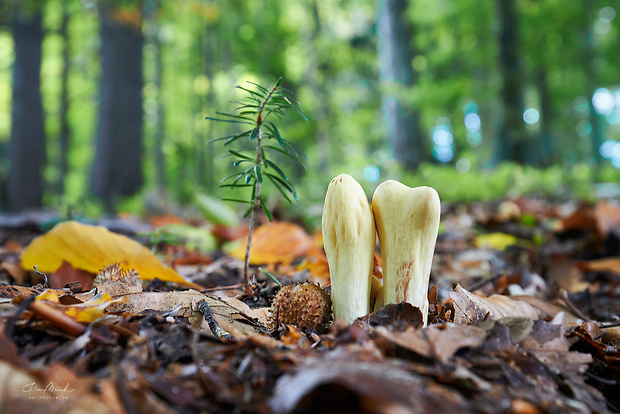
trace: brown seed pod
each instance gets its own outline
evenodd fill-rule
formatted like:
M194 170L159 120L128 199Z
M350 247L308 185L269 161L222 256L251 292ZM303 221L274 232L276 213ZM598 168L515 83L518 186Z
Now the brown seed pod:
M318 285L308 282L291 286L283 286L273 300L271 312L272 314L272 326L274 330L278 328L280 324L290 324L299 327L306 327L315 329L321 331L325 329L329 322L331 314L331 299L328 293Z

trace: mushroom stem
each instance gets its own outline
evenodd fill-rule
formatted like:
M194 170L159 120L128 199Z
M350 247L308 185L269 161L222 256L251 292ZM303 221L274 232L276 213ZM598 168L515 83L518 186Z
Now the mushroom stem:
M360 184L353 178L345 173L333 178L330 183L326 195L322 220L322 228L324 247L328 261L330 272L334 319L344 318L349 324L359 317L366 315L370 312L370 299L371 281L376 240L373 216L368 200Z
M424 325L427 325L428 305L428 287L433 255L438 231L440 216L440 202L438 194L433 188L427 187L410 188L396 181L389 180L376 187L372 202L372 209L381 248L383 263L383 304L407 302L421 309ZM378 298L377 303L382 303Z

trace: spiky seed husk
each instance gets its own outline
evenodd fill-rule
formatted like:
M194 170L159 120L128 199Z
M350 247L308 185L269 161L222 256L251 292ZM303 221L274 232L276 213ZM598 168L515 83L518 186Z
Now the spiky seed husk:
M280 324L290 324L299 327L306 327L315 329L320 332L325 329L330 321L331 311L331 299L328 293L321 287L313 283L308 282L290 286L283 286L274 299L272 303L272 327L274 330L278 328Z

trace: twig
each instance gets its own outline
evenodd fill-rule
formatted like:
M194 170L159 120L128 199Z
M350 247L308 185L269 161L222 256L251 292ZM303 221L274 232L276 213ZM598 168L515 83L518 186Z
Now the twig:
M605 325L601 324L599 325L599 329L607 329L620 326L620 321L616 321L618 322L613 322Z
M215 319L213 312L211 308L205 300L203 300L198 303L198 307L207 322L209 328L214 335L219 338L224 338L230 340L236 338L231 334L221 328Z
M48 279L46 274L42 272L37 269L38 266L36 264L33 268L36 274L38 274L44 277L44 283L43 285L46 289L48 286Z
M205 288L199 291L202 293L206 292L210 292L222 290L235 290L240 288L243 287L243 284L234 284L236 285L222 286L217 286L209 288Z
M586 321L590 321L591 319L587 316L573 304L571 300L569 299L567 291L564 289L562 289L560 296L561 299L564 303L576 316Z
M6 323L4 335L8 338L12 338L13 337L17 322L20 318L22 314L30 305L35 299L35 295L31 295L22 299L17 308L13 316L10 317Z

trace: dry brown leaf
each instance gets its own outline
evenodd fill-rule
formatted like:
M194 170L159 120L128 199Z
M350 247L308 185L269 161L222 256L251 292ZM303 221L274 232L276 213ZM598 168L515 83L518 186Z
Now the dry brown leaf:
M613 228L620 226L620 206L606 202L600 202L594 209L594 216L596 220L598 232L605 238Z
M582 271L605 272L610 272L615 274L620 275L620 257L612 257L608 258L600 259L589 261L582 261L577 263L577 265Z
M556 230L560 231L579 230L597 231L598 226L592 208L588 207L581 207L568 216L562 219L558 224Z
M55 272L65 260L75 268L84 270L95 274L104 267L112 263L118 263L124 271L135 269L143 280L150 280L157 278L165 282L178 283L200 289L201 287L186 280L174 270L165 266L148 248L129 238L109 231L101 226L92 226L79 223L75 221L66 221L58 224L47 233L33 240L21 254L21 264L24 269L31 270L34 266L38 266L38 270L47 273Z
M63 260L61 266L53 272L49 279L49 285L55 289L60 289L72 282L80 282L83 290L88 290L92 288L93 282L96 275L89 271L73 267L71 264Z
M433 355L433 350L422 330L409 327L401 332L393 331L384 326L378 326L376 329L377 334L387 340L401 347L409 350L427 358L431 358Z
M23 251L23 247L17 242L11 239L6 242L2 248L2 252L7 253L20 253Z
M534 319L538 319L538 315L536 311L532 306L525 302L501 295L493 295L487 298L483 298L475 295L463 288L459 284L449 293L455 308L454 322L458 324L464 324L477 321L490 321L512 316L519 316Z
M429 342L433 349L433 354L446 364L459 349L471 347L474 348L482 344L486 337L486 331L479 327L468 325L458 326L447 325L443 326L431 326L423 330Z
M17 263L9 262L8 260L4 260L0 266L0 268L6 272L15 280L17 284L22 285L26 283L27 278L27 274Z
M547 274L548 283L557 285L559 287L566 290L570 293L578 292L582 291L590 286L588 282L584 280L582 272L576 264L576 262L566 254L552 254L549 256L550 264Z
M204 323L204 317L198 310L197 304L203 300L207 302L221 328L237 337L244 337L251 333L265 333L266 329L261 322L265 318L264 314L254 317L218 298L214 298L193 290L174 292L143 292L124 295L127 301L123 303L113 303L106 309L111 312L127 312L137 314L147 310L158 311L171 311L176 309L175 315L190 318L190 322L196 327L209 331L208 326ZM237 306L239 303L233 301Z
M116 413L124 411L117 397L115 400L108 398L104 401L99 393L91 392L96 386L95 378L79 378L61 365L53 365L35 375L25 370L14 367L4 361L0 361L0 399L5 413L34 413L43 412L51 414L74 412L87 412L95 414Z

